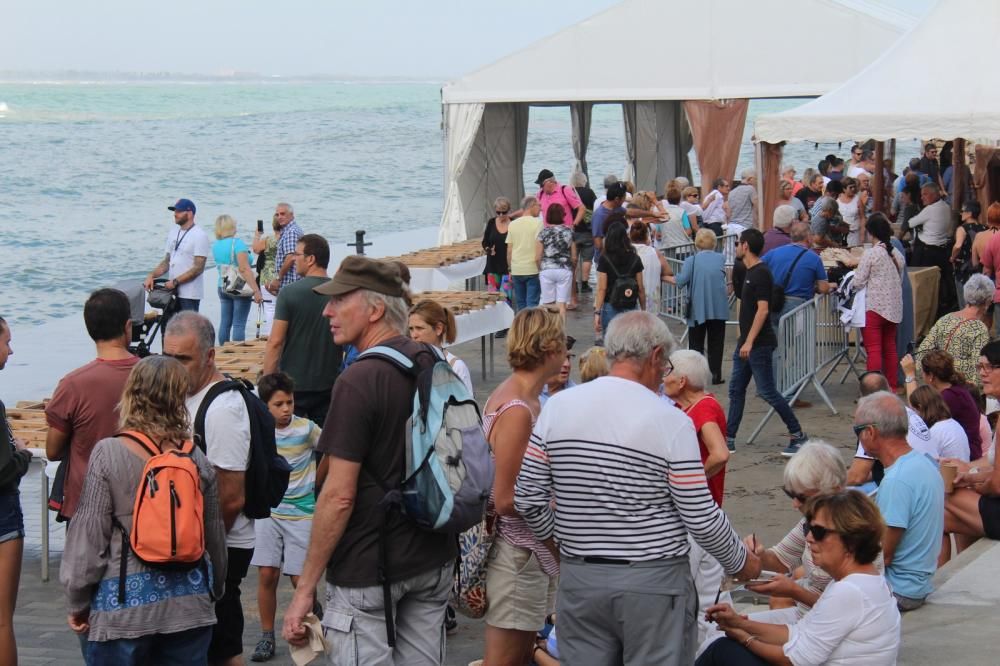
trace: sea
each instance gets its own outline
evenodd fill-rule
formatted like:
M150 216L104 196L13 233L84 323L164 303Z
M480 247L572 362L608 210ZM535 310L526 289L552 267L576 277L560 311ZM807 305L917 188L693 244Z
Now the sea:
M236 218L239 236L249 240L259 218L269 224L276 202L291 202L300 225L329 239L335 259L346 255L358 229L366 231L371 256L384 256L435 245L443 198L443 148L439 81L228 80L177 80L161 77L154 80L0 80L0 242L6 261L0 276L0 313L11 325L15 352L0 380L0 397L8 403L49 395L61 375L93 354L82 323L82 306L90 290L128 279L141 279L162 257L173 218L167 207L180 197L192 199L198 207L197 221L209 229L223 212ZM540 168L550 168L565 182L573 163L568 107L532 107L524 171L527 190ZM623 174L626 158L620 105L595 106L588 157L590 174L598 187L605 174ZM764 100L751 103L737 171L753 165L752 124L754 116L795 107L804 100ZM786 148L786 161L804 170L832 152L847 157L850 146L794 144ZM210 317L218 308L212 285L217 274L207 270L204 310ZM917 142L899 146L900 159L917 154Z

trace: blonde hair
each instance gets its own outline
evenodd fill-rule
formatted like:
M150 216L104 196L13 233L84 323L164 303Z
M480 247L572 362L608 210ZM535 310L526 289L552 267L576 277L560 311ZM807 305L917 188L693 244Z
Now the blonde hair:
M585 383L606 375L610 373L610 368L607 358L606 351L603 347L593 346L581 355L579 360L580 382Z
M687 186L682 191L682 197L686 197L691 195L700 196L697 188L692 186Z
M651 207L652 203L650 199L645 192L641 193L634 194L631 200L631 204L638 208L647 210Z
M135 365L128 378L119 405L119 429L124 430L136 430L145 434L155 441L168 440L179 442L190 439L191 431L186 401L189 385L188 373L180 362L170 357L154 355L145 358Z
M443 306L435 301L426 299L418 302L409 311L410 316L416 315L434 329L440 324L444 327L441 336L443 342L451 344L456 339L457 327L454 315L449 308Z
M543 364L547 355L565 350L566 340L563 322L557 311L551 311L545 308L534 307L520 310L514 318L507 337L507 356L509 365L515 370L532 370Z
M236 233L236 220L226 213L217 217L215 222L214 229L215 236L217 239L221 239L233 237Z
M714 232L710 229L704 228L700 228L695 235L695 244L696 248L704 250L714 250L717 245L717 238Z

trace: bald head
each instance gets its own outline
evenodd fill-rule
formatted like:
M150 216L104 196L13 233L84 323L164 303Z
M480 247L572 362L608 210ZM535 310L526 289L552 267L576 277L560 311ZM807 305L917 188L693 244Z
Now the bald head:
M861 396L867 396L880 391L891 391L886 377L881 372L873 371L864 373L859 381L859 387Z

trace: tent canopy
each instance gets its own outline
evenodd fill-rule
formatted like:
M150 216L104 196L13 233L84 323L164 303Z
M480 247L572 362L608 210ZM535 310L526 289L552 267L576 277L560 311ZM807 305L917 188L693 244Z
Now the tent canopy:
M580 101L691 100L819 96L843 82L842 74L859 71L916 22L914 15L862 0L758 0L628 0L444 86L441 99L445 104L508 102L561 103ZM849 36L850 48L837 49L837 67L817 66L816 59L801 56L814 52L823 35ZM654 28L648 39L632 32L638 25Z
M1000 139L1000 76L987 63L992 62L994 43L1000 31L1000 3L975 0L941 0L918 25L898 41L868 67L839 87L817 99L792 110L758 117L755 124L755 138L761 142L802 141L827 142L866 139L875 140L929 138ZM961 34L961 53L947 53L949 41Z

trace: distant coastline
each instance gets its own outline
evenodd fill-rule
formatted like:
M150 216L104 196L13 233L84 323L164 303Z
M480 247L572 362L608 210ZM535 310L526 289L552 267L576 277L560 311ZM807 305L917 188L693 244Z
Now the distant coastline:
M110 84L135 83L325 83L386 84L442 84L447 81L447 77L358 76L343 74L327 74L289 75L236 71L224 71L212 74L175 72L95 71L85 70L0 70L0 85L7 83L63 84L68 83L105 83Z

